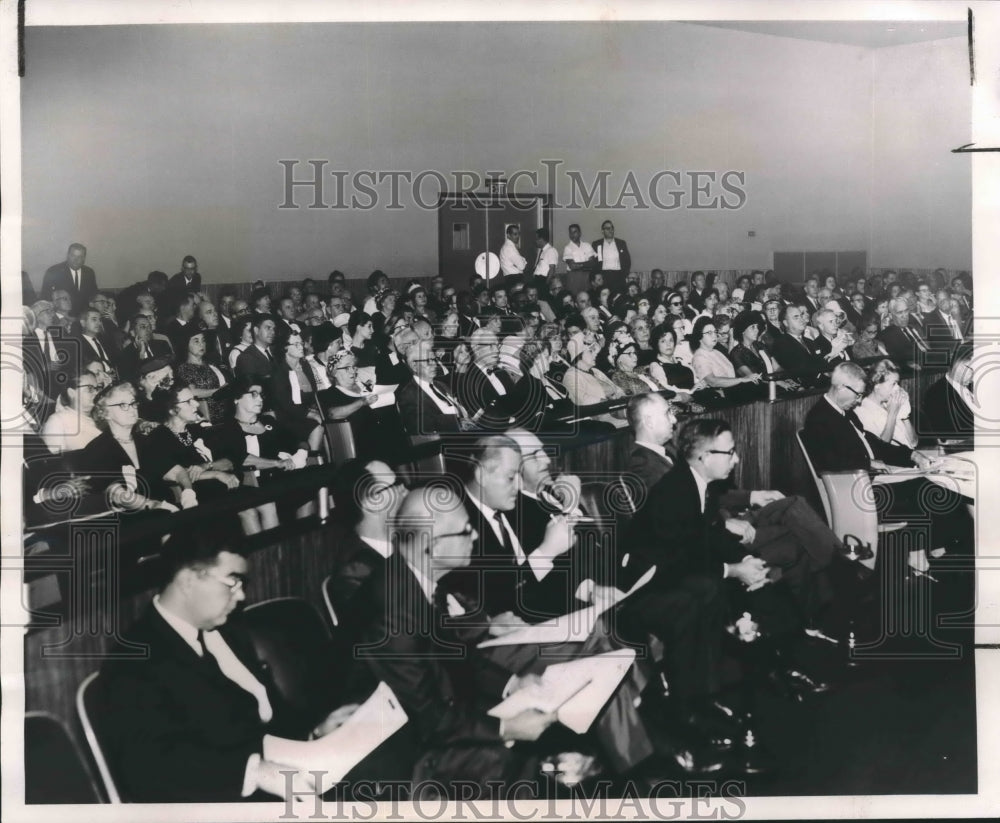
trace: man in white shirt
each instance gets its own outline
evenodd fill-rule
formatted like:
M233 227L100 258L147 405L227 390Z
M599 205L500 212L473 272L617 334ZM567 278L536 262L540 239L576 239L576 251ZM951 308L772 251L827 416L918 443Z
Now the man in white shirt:
M534 276L546 278L551 274L555 273L559 260L558 253L551 244L548 229L541 228L536 231L536 245L538 250L533 270Z
M631 397L627 410L627 418L635 436L635 447L630 455L627 471L641 483L642 490L634 490L628 485L625 490L634 498L641 494L641 498L632 500L635 509L640 508L650 490L673 466L674 458L666 453L665 446L672 438L676 421L672 405L662 396L654 392Z
M238 801L260 792L285 798L290 789L307 794L314 791L315 777L291 764L275 763L265 758L268 732L296 739L329 733L345 718L343 712L328 714L323 707L311 718L285 704L256 655L247 633L230 616L245 596L248 562L236 548L240 539L226 530L201 525L197 531L174 535L163 551L166 584L142 617L129 629L119 653L109 658L98 682L104 716L99 717L103 747L123 799L128 802L175 802Z
M101 313L96 309L88 308L81 312L80 321L81 341L84 347L82 356L89 357L95 357L100 360L109 373L116 371L118 364L112 360L111 355L100 339L103 328L101 321Z
M569 241L564 248L562 257L569 271L586 270L592 269L598 255L590 243L581 243L581 229L579 224L573 223L568 227Z
M609 220L605 220L602 224L602 238L595 241L591 244L597 256L600 266L599 270L604 273L605 282L612 289L612 294L622 291L624 287L625 278L631 270L632 261L626 242L620 238L616 238L614 224Z
M506 239L501 248L499 257L501 269L501 273L505 276L522 275L528 263L519 251L520 229L517 225L509 225L506 231Z
M81 449L101 433L90 415L99 386L94 376L83 371L78 377L73 378L60 395L56 409L44 423L41 433L42 438L51 453L55 454Z

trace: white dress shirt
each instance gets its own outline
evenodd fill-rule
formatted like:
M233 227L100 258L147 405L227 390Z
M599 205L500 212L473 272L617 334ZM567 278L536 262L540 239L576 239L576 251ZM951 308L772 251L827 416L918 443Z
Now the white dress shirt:
M553 568L553 559L546 557L539 557L537 551L528 556L524 550L517 535L511 526L505 514L501 511L500 518L514 551L516 561L519 566L527 561L537 580L542 581ZM497 539L502 545L505 541L500 531L501 526L495 517L496 511L478 498L467 488L467 493L470 500L482 513L486 522L492 530Z
M527 265L527 260L523 257L515 244L509 238L504 242L499 255L502 275L511 275L523 273Z

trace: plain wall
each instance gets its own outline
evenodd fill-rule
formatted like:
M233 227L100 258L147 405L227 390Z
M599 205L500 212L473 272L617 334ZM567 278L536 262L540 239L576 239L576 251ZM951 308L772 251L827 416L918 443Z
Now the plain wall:
M872 51L873 81L873 153L870 266L877 267L935 268L939 266L971 270L971 165L968 154L954 154L951 150L970 142L971 100L968 47L961 39L947 39Z
M297 190L298 209L282 210L284 174L279 159L328 159L326 170L495 171L538 170L545 191L543 159L563 160L555 194L568 200L567 170L578 170L588 182L604 168L615 198L631 170L643 186L660 170L745 171L747 202L740 210L648 209L555 209L553 242L562 249L568 223L578 221L591 240L608 216L631 247L634 269L768 268L773 251L872 249L871 263L904 264L894 255L933 257L911 263L968 268L969 178L943 172L926 186L925 165L941 157L916 134L901 140L898 130L882 126L882 107L928 122L938 140L969 131L967 80L952 75L963 40L879 51L676 23L497 24L493 23L28 28L22 103L24 203L23 264L38 285L45 267L63 259L69 241L84 241L101 284L123 287L154 269L175 273L184 254L193 253L210 283L323 276L336 267L357 278L379 267L397 276L437 273L436 212L415 207L404 188L400 210L312 210L310 192ZM926 220L920 246L911 243L912 212L924 203ZM938 123L943 89L954 98ZM300 179L312 171L303 161L295 171ZM429 180L425 197L432 202L436 184ZM335 200L329 177L324 200ZM936 243L939 232L955 242Z

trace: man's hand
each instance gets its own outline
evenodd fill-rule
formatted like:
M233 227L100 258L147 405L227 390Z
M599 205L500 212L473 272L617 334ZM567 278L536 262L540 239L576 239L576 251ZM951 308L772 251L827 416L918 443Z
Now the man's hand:
M574 531L574 518L562 514L551 517L546 527L545 536L541 544L535 552L542 552L543 557L555 558L569 551L576 539Z
M512 633L528 625L522 618L509 611L488 618L490 620L488 631L491 636L497 637Z
M295 801L305 802L309 795L316 795L315 777L310 773L289 765L277 763L262 759L258 765L257 778L257 788L263 791L287 800L287 793L290 786L294 793L293 797ZM290 782L286 772L294 772Z
M350 718L359 707L360 704L355 703L342 706L332 712L313 730L312 735L315 738L322 737L334 731Z
M885 472L889 470L887 464L883 461L875 459L876 460L871 460L870 465L871 469L876 471Z
M517 715L502 722L501 735L505 741L535 741L556 719L556 715L552 713L545 713L532 709L521 712Z
M916 451L914 451L911 458L914 465L922 471L928 470L932 466L932 461L922 454Z
M725 521L725 527L727 531L741 538L741 543L747 545L753 542L756 533L754 527L747 521L735 518L730 518Z
M542 685L542 681L539 675L531 673L513 676L510 681L504 696L506 697L522 689L532 687L540 688Z
M758 588L768 580L767 575L768 567L763 559L748 556L739 563L728 565L728 576L735 578L748 587Z
M749 499L750 505L763 507L775 501L783 499L785 495L779 491L775 490L759 490L751 492Z

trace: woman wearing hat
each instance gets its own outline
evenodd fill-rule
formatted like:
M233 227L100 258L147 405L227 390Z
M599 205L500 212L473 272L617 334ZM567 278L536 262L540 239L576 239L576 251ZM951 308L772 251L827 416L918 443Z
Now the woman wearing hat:
M564 377L564 385L571 401L578 407L584 407L623 397L626 394L595 366L600 349L599 344L587 342L582 334L576 334L566 345L571 364ZM607 422L617 427L625 426L625 411L624 409L593 416L597 420Z
M640 394L661 390L654 379L649 377L649 366L639 366L639 361L637 345L630 337L623 340L613 340L609 347L608 360L614 370L610 375L612 382L628 395Z
M374 410L371 406L379 399L379 395L371 392L358 382L358 367L353 352L347 349L336 352L328 361L328 372L333 385L324 395L327 419L334 421L349 420L357 454L362 457L380 457L393 462L401 455L404 448L402 428L395 405L390 404Z
M229 379L221 369L205 361L207 346L205 332L191 324L185 327L180 340L182 347L177 356L184 359L178 368L178 378L189 386L200 403L208 421L212 423L220 423L225 414L224 404L212 399L216 391L227 383Z

